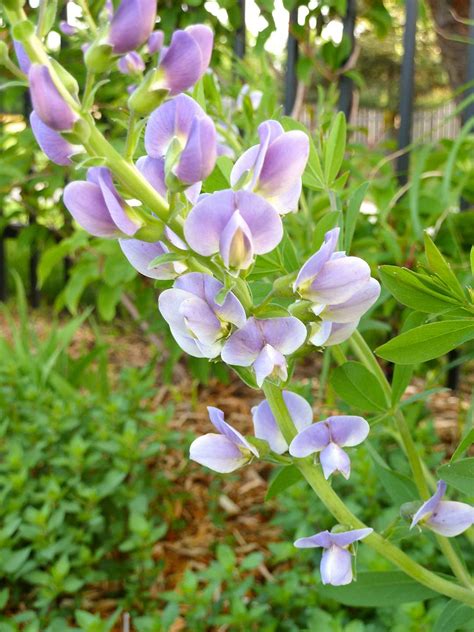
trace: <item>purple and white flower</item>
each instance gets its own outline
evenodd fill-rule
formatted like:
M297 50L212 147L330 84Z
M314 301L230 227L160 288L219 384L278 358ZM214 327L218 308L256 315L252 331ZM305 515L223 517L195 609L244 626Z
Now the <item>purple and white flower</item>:
M195 461L219 473L229 473L243 466L255 457L259 458L259 452L244 436L224 420L224 413L220 409L213 407L208 407L209 418L219 434L210 433L196 439L190 446L190 458Z
M218 356L226 339L234 327L243 327L246 320L245 310L232 291L227 294L221 306L216 300L217 296L224 286L210 275L194 272L182 276L177 279L172 289L163 291L159 298L159 310L169 325L173 336L181 348L194 357L214 358Z
M157 4L156 0L122 0L111 21L110 28L108 35L108 43L112 46L113 54L122 54L127 53L136 49L146 42L153 30L156 18L156 8Z
M474 507L465 503L453 501L448 501L442 500L447 488L446 482L440 480L437 484L437 490L434 495L423 504L414 515L411 524L411 528L420 523L435 532L446 537L453 537L462 533L474 524Z
M87 173L87 181L75 181L70 183L65 187L63 199L66 207L80 225L87 231L94 236L111 238L125 236L133 236L143 224L134 216L132 211L118 193L113 183L111 171L105 167L91 167Z
M184 228L185 237L192 249L204 256L211 256L219 253L226 267L238 270L248 268L253 262L255 255L268 253L278 245L283 235L283 228L280 216L270 204L256 194L246 191L223 190L205 197L192 209L186 220Z
M336 533L325 531L319 533L312 536L300 538L294 542L294 546L298 548L311 548L320 547L324 549L321 561L320 570L322 583L337 586L350 584L353 578L352 565L352 554L349 548L354 542L362 540L374 531L370 528L363 528L349 531Z
M31 99L33 107L37 115L45 125L56 131L70 131L76 121L79 117L71 108L62 97L52 79L49 70L46 66L38 64L31 64L28 74L28 77Z
M264 319L258 319L250 317L244 325L231 335L224 345L221 355L223 361L230 365L247 367L252 366L255 373L257 384L261 386L266 378L274 376L286 382L288 375L288 370L286 356L296 351L305 342L307 331L303 323L294 317L283 317Z
M282 454L288 451L288 444L280 430L267 400L263 400L260 404L252 408L253 421L256 438L267 441L272 451L278 454ZM311 425L313 418L312 409L309 403L301 396L293 392L284 390L282 394L289 413L297 430L300 431Z
M51 161L59 165L68 166L72 164L71 156L82 151L81 147L73 145L63 138L62 135L46 125L39 117L34 110L30 115L30 124L34 135L38 144L42 150Z
M163 158L173 161L171 170L178 180L189 186L205 179L213 170L217 154L216 144L217 140L216 130L212 121L195 101L186 95L182 94L160 106L152 113L148 122L145 134L145 147L149 156L156 159Z
M303 458L320 451L320 462L326 479L335 472L340 472L347 480L350 475L350 458L342 448L356 446L363 442L368 435L370 428L366 420L358 416L332 416L323 421L315 423L299 432L290 444L289 451L292 456L299 458Z
M252 147L242 154L233 167L231 174L231 183L233 187L239 184L245 189L255 192L264 198L281 214L296 210L302 187L302 177L309 155L309 141L307 135L300 130L285 132L278 121L270 120L262 123L258 128L260 143Z

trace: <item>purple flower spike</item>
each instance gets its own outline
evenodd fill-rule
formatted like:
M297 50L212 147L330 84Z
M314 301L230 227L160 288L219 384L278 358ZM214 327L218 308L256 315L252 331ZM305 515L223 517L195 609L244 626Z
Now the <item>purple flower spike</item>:
M115 54L123 54L134 50L144 44L152 32L156 18L156 0L122 0L111 22L108 41L112 47Z
M117 64L119 71L123 74L137 74L142 72L145 68L145 64L143 60L137 52L133 51L121 57Z
M42 122L55 131L70 131L78 117L78 116L63 99L55 85L52 79L48 67L37 64L32 64L29 71L28 76L31 97L33 108Z
M134 221L127 215L125 203L119 195L112 181L112 175L109 169L104 167L93 167L88 170L87 181L76 181L68 184L65 189L63 199L66 207L80 225L92 235L100 237L119 237L125 235L132 236L141 227L140 223Z
M306 328L302 322L293 317L287 317L264 319L257 319L252 317L248 319L245 325L230 336L222 350L222 360L228 364L238 366L253 366L255 372L257 384L261 387L266 377L275 376L285 381L287 377L287 362L285 356L294 352L304 343L306 336Z
M174 175L183 183L191 185L204 180L213 170L217 156L217 135L213 122L196 102L186 95L180 95L164 103L154 111L150 117L145 134L145 146L150 158L165 158L169 149L176 150L172 145L173 141L178 141L182 148L172 168Z
M264 197L280 213L286 213L297 209L302 183L301 178L306 165L309 154L309 141L307 135L300 131L284 132L282 127L277 121L269 120L261 124L258 129L260 144L250 148L239 158L231 172L231 183L234 187L246 173L251 174L250 182L244 187Z
M17 40L14 40L13 43L18 63L22 72L28 75L31 66L31 62L21 42Z
M219 434L211 433L198 438L190 445L190 458L200 464L220 473L229 473L241 467L247 463L254 457L259 457L259 452L245 437L224 420L224 414L219 408L208 407L209 417Z
M155 30L150 36L148 40L147 47L148 45L148 51L150 54L154 54L158 52L162 49L164 41L164 32L160 30Z
M219 253L228 268L247 269L253 261L254 255L267 253L277 246L283 236L283 229L281 219L273 207L259 196L247 191L238 191L227 190L219 191L204 198L193 208L186 220L184 228L185 236L191 248L201 255L210 256Z
M173 336L181 348L194 357L214 358L218 356L226 338L229 334L233 326L240 327L244 325L246 318L244 309L233 293L229 292L221 306L216 301L217 294L223 289L223 285L212 277L201 273L189 273L178 278L172 288L161 293L159 300L159 310L169 325Z
M252 408L253 421L256 439L257 438L267 441L272 451L278 454L282 454L288 450L288 444L284 438L278 426L267 400L263 400L259 405ZM313 417L312 409L308 402L298 394L288 391L283 391L283 397L294 424L298 432L311 425Z
M37 114L33 111L30 116L30 124L34 135L40 147L50 160L59 165L68 166L72 164L71 156L81 151L81 147L72 145L67 141L57 132L50 128L40 120Z
M161 58L158 70L158 87L169 90L171 96L176 95L192 87L205 72L209 64L213 43L213 33L209 28L203 25L195 25L183 31L179 30L174 32L170 45Z
M365 440L369 432L369 425L364 418L356 416L332 416L323 421L313 424L299 432L290 444L289 451L292 456L299 458L303 458L320 451L320 460L326 480L334 472L340 472L347 480L350 475L350 459L342 448L356 446Z
M335 252L340 229L336 228L326 234L325 241L319 250L305 263L300 271L294 284L294 289L303 297L321 305L331 305L343 303L366 286L370 278L370 269L367 263L360 258L347 256L342 252Z
M320 566L321 578L323 584L329 584L337 586L350 584L353 578L352 569L352 555L349 549L350 545L365 538L374 531L370 528L364 528L345 532L335 533L324 531L309 537L300 538L294 542L294 546L298 548L313 548L322 547L324 550L322 557Z
M169 252L169 248L161 241L153 243L145 242L134 239L119 239L120 246L124 254L132 266L143 275L150 278L161 280L175 279L180 274L184 273L187 268L183 263L179 262L165 263L149 269L149 264L157 257Z
M440 479L437 485L437 490L433 496L423 504L413 517L410 529L420 522L438 534L448 537L453 537L462 533L474 524L474 507L462 502L448 501L442 500L447 488L446 483Z

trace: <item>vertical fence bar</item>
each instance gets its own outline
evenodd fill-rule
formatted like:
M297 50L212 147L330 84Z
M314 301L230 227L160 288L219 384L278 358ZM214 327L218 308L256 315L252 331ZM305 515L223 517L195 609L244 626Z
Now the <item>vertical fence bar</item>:
M238 0L238 3L240 15L240 23L235 33L234 48L235 55L240 59L244 59L246 48L246 24L245 20L246 0Z
M413 117L414 85L414 76L416 41L416 25L418 13L418 0L405 0L405 22L403 42L403 47L404 51L402 63L400 85L400 104L399 108L400 120L400 125L398 139L398 148L403 149L411 144L412 123ZM407 182L409 165L409 153L405 152L397 161L397 170L399 182L403 185Z
M353 94L353 82L351 78L344 74L339 78L339 91L338 110L344 112L346 119L349 119L352 108ZM355 39L356 5L356 0L347 0L347 4L346 13L343 20L343 37L349 39L350 43L350 51L348 57L344 63L346 63L352 54L354 49Z
M298 44L297 40L293 34L293 27L297 25L297 21L298 7L291 10L289 18L289 26L287 46L287 60L285 80L284 107L285 114L290 115L293 109L296 97L297 89L297 75L296 70L298 58Z

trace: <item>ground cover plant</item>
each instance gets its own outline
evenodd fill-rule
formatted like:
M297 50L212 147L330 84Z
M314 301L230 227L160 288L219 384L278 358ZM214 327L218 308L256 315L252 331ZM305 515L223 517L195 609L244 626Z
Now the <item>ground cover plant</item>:
M464 456L473 441L469 424L449 463L441 464L431 449L431 440L416 428L426 393L401 401L418 364L434 361L474 338L472 279L474 260L462 238L458 240L459 221L424 213L416 196L428 152L420 152L412 184L388 197L376 228L367 221L353 241L368 182L348 181L350 171L343 171L347 128L343 114L332 116L313 139L301 124L275 111L269 120L255 120L244 147L237 129L222 123L222 100L216 78L208 71L213 45L213 31L199 23L174 32L164 46L162 31L153 31L157 10L154 2L125 0L114 11L107 5L94 17L86 12L89 30L71 33L71 42L82 45L87 73L82 90L70 71L48 56L43 43L52 19L44 2L35 27L15 0L5 6L19 64L15 74L28 82L33 110L29 121L39 145L54 163L75 168L75 178L64 189L63 203L80 226L103 242L104 271L88 253L77 293L63 299L76 309L83 278L106 279L99 305L113 319L125 270L116 243L133 269L158 282L158 308L177 346L202 364L222 362L255 392L255 404L247 414L253 433L231 425L217 401L208 401L209 429L190 444L189 459L221 474L231 474L256 461L274 466L267 497L291 498L296 489L307 498L313 491L321 504L314 524L295 520L293 535L288 534L291 559L309 554L299 549L320 549L320 585L314 607L321 608L324 598L363 608L439 598L439 617L455 626L467 623L474 600L473 584L463 556L465 547L451 542L472 528L474 511L471 505L473 458ZM145 495L154 489L145 464L153 443L128 463L130 445L115 454L123 439L115 437L106 473L98 470L101 454L91 455L92 476L80 466L88 441L77 432L80 417L95 414L77 409L57 427L84 477L71 486L72 494L91 492L95 504L114 502L109 515L126 506L130 515L108 538L111 548L130 554L127 561L140 583L155 573L148 548L166 532L166 525L156 526L157 510ZM171 625L182 608L195 627L212 593L227 589L228 612L216 615L215 624L273 629L258 598L251 609L241 609L241 597L251 589L252 579L225 586L223 578L235 565L232 549L222 545L207 573L184 575L179 596L164 593L164 613L136 620L143 629ZM70 575L70 558L55 541L52 556L62 553L48 575L41 568L45 548L40 538L38 558L29 555L35 550L20 539L6 554L6 570L38 586L35 605L45 609L59 594L78 591L84 580ZM127 132L119 143L109 141L107 125L102 128L95 99L114 64L129 82L120 105L127 114ZM59 354L31 369L25 347L28 332L23 325L14 344L30 380L68 392L68 382L55 367ZM23 515L33 526L25 534L10 508L7 540L15 534L34 540L51 517L48 503ZM470 142L468 125L443 157L449 167L441 182L442 201L449 208L454 161ZM311 397L295 377L303 364L319 372L322 396L313 409ZM147 427L128 400L121 433L132 440ZM391 504L387 507L364 505L360 498L370 498L369 476L379 478ZM407 202L398 239L391 211L405 193ZM52 517L61 524L63 513L80 513L82 504L74 497ZM85 629L103 625L94 614L81 612L75 621ZM452 267L431 236L443 236L456 264ZM128 505L125 478L140 479L137 495ZM240 567L250 571L262 562L259 555L243 559ZM393 331L393 311L405 306L399 331ZM88 518L102 527L103 518L88 506ZM13 466L21 466L22 443L8 451L19 455ZM42 269L47 277L62 249ZM296 614L288 616L288 629L295 629ZM93 570L100 577L101 550ZM379 253L377 243L384 243L390 255ZM43 348L46 360L57 341ZM383 265L377 273L372 262L410 265ZM64 335L66 345L79 317ZM399 450L391 455L388 446L394 441ZM455 175L464 186L463 167ZM13 409L11 423L22 423ZM331 398L340 402L332 411Z

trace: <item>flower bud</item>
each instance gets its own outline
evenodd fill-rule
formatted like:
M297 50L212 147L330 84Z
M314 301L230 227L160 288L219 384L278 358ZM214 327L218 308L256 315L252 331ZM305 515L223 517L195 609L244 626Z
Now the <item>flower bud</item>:
M111 45L97 42L84 49L84 60L87 68L95 73L100 73L105 71L110 68L112 57L112 49Z
M60 94L50 75L49 69L45 66L37 64L32 64L28 74L32 104L35 111L41 120L50 128L57 131L68 131L72 129L75 121L78 119L78 115L73 111Z
M122 54L132 51L136 49L146 42L152 31L156 18L156 0L122 0L112 20L108 37L108 41L112 46L114 54Z
M118 62L118 68L121 73L130 75L142 73L145 68L145 64L143 60L139 54L134 51L132 51L121 58Z

